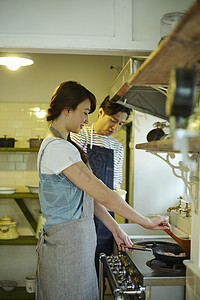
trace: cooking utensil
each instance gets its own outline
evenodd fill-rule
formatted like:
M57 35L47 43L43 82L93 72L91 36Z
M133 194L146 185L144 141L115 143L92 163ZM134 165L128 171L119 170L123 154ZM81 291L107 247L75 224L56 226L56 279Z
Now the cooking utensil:
M7 138L5 134L4 138L0 138L0 147L12 147L13 148L15 144L15 140L16 141L14 138Z
M163 137L165 133L164 132L161 128L156 128L158 129L154 129L150 131L147 135L147 141L149 141L147 142L154 141L162 139L160 138Z
M125 244L121 244L120 246L126 248L126 249L135 250L148 251L152 251L152 249L147 247L143 245L140 245L134 244L131 246L126 246Z
M36 138L32 138L28 140L30 147L31 148L39 148L43 140L44 139Z
M123 244L120 246L133 250L152 251L152 253L155 257L157 260L168 263L169 264L181 264L185 259L189 259L189 258L186 253L186 257L184 256L176 257L178 256L173 256L173 254L177 255L181 253L184 253L184 251L178 244L160 241L159 242L151 241L145 242L141 241L143 242L137 242L137 244L133 244L133 246L129 247ZM172 255L166 255L163 253L172 253Z
M167 229L163 230L174 239L180 246L186 254L187 257L190 257L190 246L191 242L188 238L188 240L184 239L182 239L176 236L171 230Z
M154 256L160 261L165 262L169 264L180 264L184 261L182 260L188 259L188 257L181 256L179 257L171 255L166 255L163 253L171 253L177 255L181 253L184 253L184 250L177 244L165 244L161 245L158 245L153 247L152 250Z

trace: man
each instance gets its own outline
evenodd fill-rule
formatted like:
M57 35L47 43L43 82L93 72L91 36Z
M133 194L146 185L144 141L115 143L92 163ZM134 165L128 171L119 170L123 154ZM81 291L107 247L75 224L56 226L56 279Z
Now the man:
M88 155L89 162L94 174L106 184L110 189L120 189L122 181L122 172L124 151L122 145L119 141L112 137L112 134L121 128L131 113L131 109L125 107L119 104L110 101L108 95L100 106L97 121L90 126L84 126L80 133L81 134L70 134L71 140L77 143ZM104 253L107 255L111 255L113 246L113 240L111 232L106 228L100 220L95 217L95 222L97 234L97 245L95 261L96 268L98 276L99 262L99 254ZM113 216L114 218L114 212L109 212Z

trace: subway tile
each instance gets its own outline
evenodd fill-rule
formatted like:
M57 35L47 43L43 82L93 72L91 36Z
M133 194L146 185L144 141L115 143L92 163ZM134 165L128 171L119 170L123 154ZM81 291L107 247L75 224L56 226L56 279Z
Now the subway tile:
M21 128L19 128L17 129L16 130L16 135L17 137L21 137L25 136L29 137L31 133L31 128L25 128L27 129L23 128L20 129Z
M28 153L24 153L23 156L23 161L25 162L30 161L34 161L32 160L37 161L37 157L38 153L36 152L26 152Z
M0 162L3 162L8 161L8 154L3 152L0 152Z
M8 156L8 162L23 162L23 154L17 153L13 153L9 155Z
M15 179L10 178L6 178L4 179L0 179L0 186L3 187L9 187L16 188L16 183Z
M38 173L38 171L28 171L30 172L26 171L24 173L24 178L28 179L26 180L31 180L31 179L36 177L39 178Z
M0 136L0 137L4 137L6 136L8 138L12 137L11 138L17 137L16 136L16 132L14 127L11 127L6 124L3 125L3 127L1 123ZM1 119L1 115L0 117Z
M16 169L17 171L21 171L19 170L23 171L27 169L27 163L21 162L17 162L15 163Z
M13 162L1 162L0 165L0 170L3 171L13 170L14 172L15 168L15 163Z
M22 117L18 119L17 117L16 119L16 115L15 117L13 112L13 116L10 117L13 119L9 119L7 122L7 127L12 128L16 128L14 129L19 128L23 128L23 121Z

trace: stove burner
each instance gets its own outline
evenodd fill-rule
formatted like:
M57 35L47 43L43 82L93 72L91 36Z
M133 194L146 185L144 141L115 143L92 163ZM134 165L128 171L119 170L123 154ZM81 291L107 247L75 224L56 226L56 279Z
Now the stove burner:
M185 269L186 269L184 265L182 264L167 264L166 262L162 262L156 259L153 259L146 262L146 265L152 269L163 272L177 274L181 275L181 274L185 275Z

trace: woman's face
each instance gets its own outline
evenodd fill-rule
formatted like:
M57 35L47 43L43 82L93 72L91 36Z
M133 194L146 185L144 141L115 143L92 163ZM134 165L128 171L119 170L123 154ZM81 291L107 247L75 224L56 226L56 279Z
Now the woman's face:
M74 133L79 133L79 132L83 127L84 125L88 123L88 115L90 111L91 107L91 103L89 99L87 99L85 100L79 104L75 110L69 110L69 131L73 132Z
M109 115L105 114L102 108L100 108L99 113L98 123L100 124L98 133L104 135L109 136L121 128L127 119L128 116L127 113L123 112L119 112L113 115Z

